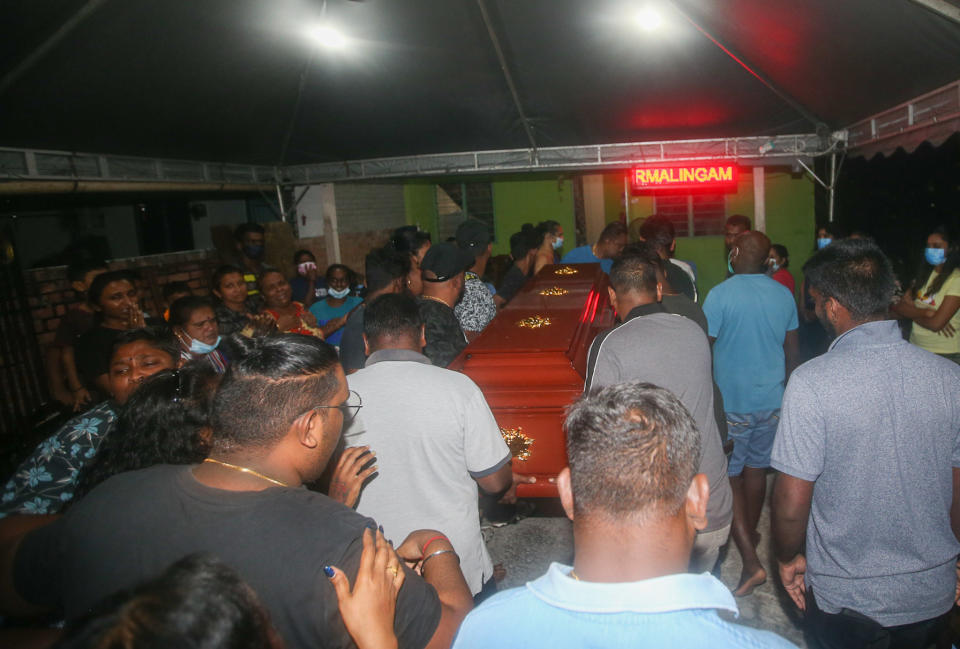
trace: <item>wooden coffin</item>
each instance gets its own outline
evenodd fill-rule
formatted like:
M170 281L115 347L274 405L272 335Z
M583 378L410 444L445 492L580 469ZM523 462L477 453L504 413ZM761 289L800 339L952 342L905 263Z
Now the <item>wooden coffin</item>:
M514 457L514 472L537 476L536 484L518 486L518 497L557 497L557 490L552 480L567 463L564 435L562 430L565 408L582 394L589 346L597 334L613 325L613 314L609 304L608 279L598 264L547 265L527 284L487 327L448 367L467 374L482 390Z

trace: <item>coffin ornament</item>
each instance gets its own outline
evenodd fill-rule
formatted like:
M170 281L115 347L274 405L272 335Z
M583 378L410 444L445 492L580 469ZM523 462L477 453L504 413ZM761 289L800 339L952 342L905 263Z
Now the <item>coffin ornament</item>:
M534 315L522 319L517 322L515 326L522 328L538 329L543 327L550 326L552 322L551 318L539 315Z
M570 292L566 289L562 288L558 286L552 286L554 287L543 289L538 293L542 296L561 296L566 295Z
M531 455L530 449L534 443L534 439L524 434L522 427L512 428L506 428L500 427L500 431L503 438L511 452L512 456L519 461L526 461Z

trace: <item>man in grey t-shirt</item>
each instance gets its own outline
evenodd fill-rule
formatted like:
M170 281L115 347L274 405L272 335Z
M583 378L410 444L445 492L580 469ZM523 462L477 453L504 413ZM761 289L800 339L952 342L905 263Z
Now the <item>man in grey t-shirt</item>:
M663 289L657 280L657 268L649 259L635 255L627 255L614 262L610 274L610 300L617 313L625 314L623 324L598 336L590 347L585 391L629 381L643 381L668 389L678 397L693 418L701 435L702 453L697 471L707 476L710 488L706 527L698 533L691 556L691 569L695 572L711 571L716 562L720 548L728 539L732 517L732 493L713 406L713 385L710 346L702 329L691 319L666 312L660 304Z
M375 516L389 538L401 539L427 521L447 536L460 558L460 565L472 594L495 591L492 563L479 529L478 486L488 493L503 493L512 484L511 455L480 389L464 374L434 366L421 352L424 345L423 326L415 300L411 296L395 294L382 296L367 306L364 322L364 337L370 354L364 368L349 377L349 386L360 395L364 407L345 434L351 445L368 445L377 452L378 473L363 489L356 509L364 515Z
M876 646L893 647L927 647L937 635L954 601L960 515L960 367L903 341L895 321L885 320L895 284L889 261L873 243L846 239L821 250L804 267L806 282L815 301L817 317L836 338L827 353L800 366L791 377L784 396L781 417L772 454L772 466L779 471L771 510L781 581L798 607L805 611L804 624L811 645L828 648Z

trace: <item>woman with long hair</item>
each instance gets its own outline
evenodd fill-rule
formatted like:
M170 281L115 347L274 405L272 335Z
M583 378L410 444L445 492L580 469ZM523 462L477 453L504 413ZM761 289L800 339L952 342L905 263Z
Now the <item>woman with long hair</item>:
M179 369L162 371L149 378L121 407L117 419L117 430L103 440L94 459L81 471L73 498L77 500L111 476L160 464L194 464L202 461L210 449L210 431L209 416L212 399L220 378L210 365L203 363L191 363Z
M562 247L564 242L562 226L557 222L552 220L548 220L539 223L536 229L543 233L543 240L540 242L535 259L533 271L534 275L547 265L558 263L559 257L557 253Z
M945 226L939 226L932 231L927 238L923 264L911 287L894 307L894 312L913 321L910 342L960 364L960 263L960 240Z

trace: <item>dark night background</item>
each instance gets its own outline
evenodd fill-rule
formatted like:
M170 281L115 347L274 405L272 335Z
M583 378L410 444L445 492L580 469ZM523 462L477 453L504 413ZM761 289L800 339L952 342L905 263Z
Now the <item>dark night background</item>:
M858 231L871 235L889 256L902 280L912 276L921 262L927 234L937 225L946 224L956 230L960 224L960 134L955 134L937 148L925 143L910 155L902 150L889 157L876 156L872 159L848 158L842 164L836 190L836 220L847 233ZM827 221L825 192L819 191L817 205L817 224Z

